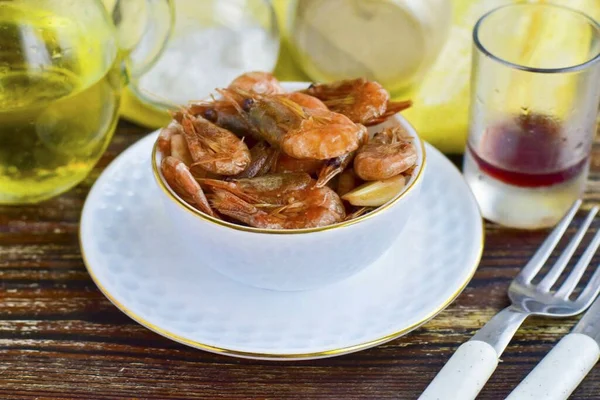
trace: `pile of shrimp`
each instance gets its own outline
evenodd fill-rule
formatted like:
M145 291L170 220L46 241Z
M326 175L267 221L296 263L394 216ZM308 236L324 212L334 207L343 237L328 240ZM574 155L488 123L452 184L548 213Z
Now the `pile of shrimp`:
M388 93L379 83L362 79L347 80L324 84L313 84L305 90L285 92L280 84L271 74L264 72L248 72L234 79L227 88L216 89L219 97L212 96L211 100L191 103L173 112L170 124L162 129L157 140L157 146L162 155L161 172L168 185L185 201L207 215L247 226L268 229L300 229L326 226L359 217L382 205L395 196L415 169L417 154L413 139L400 127L383 129L370 137L366 127L376 125L411 105L410 101L392 102Z

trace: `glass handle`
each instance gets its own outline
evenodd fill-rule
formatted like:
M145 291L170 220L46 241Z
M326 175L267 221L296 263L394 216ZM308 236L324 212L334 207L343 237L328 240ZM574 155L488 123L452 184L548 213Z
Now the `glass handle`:
M174 24L174 5L172 0L104 0L116 28L121 49L125 53L128 73L134 79L145 73L153 64L163 51L173 30Z

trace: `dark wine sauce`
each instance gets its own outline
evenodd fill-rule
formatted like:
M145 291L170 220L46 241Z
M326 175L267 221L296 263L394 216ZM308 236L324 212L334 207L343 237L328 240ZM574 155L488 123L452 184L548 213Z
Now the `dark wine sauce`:
M566 151L566 139L563 135L560 123L554 119L538 114L524 114L491 127L484 132L478 149L479 153L469 144L468 151L483 172L488 175L507 184L524 187L544 187L563 183L572 179L578 175L586 165L588 161L587 157L580 160L574 160L574 164L565 167L560 164L562 152Z

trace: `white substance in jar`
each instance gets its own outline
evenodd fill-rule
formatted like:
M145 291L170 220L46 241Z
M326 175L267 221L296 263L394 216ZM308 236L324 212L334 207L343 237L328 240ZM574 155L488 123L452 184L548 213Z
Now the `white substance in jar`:
M255 26L241 27L235 30L224 26L215 26L198 30L189 30L184 34L172 38L167 48L154 66L140 78L138 88L143 95L160 103L172 102L178 104L184 104L190 101L205 98L218 87L225 87L236 77L242 73L255 70L270 71L274 68L278 55L279 43L262 28Z
M435 59L445 40L450 27L452 10L450 0L303 0L297 2L291 31L290 40L302 69L315 81L329 81L354 78L359 76L378 81L392 92L404 90L420 80Z

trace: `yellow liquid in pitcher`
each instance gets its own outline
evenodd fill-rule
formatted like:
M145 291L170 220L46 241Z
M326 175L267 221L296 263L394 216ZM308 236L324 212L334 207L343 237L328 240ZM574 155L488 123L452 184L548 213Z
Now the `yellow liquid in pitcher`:
M70 189L84 179L105 150L115 129L118 113L121 81L117 56L104 67L98 60L102 58L75 46L87 43L74 36L75 30L48 14L42 18L34 13L25 13L16 6L0 17L0 117L0 204L14 204L38 202ZM105 50L98 46L94 51L100 54ZM39 27L39 21L47 21L48 25ZM15 62L8 65L7 60Z

